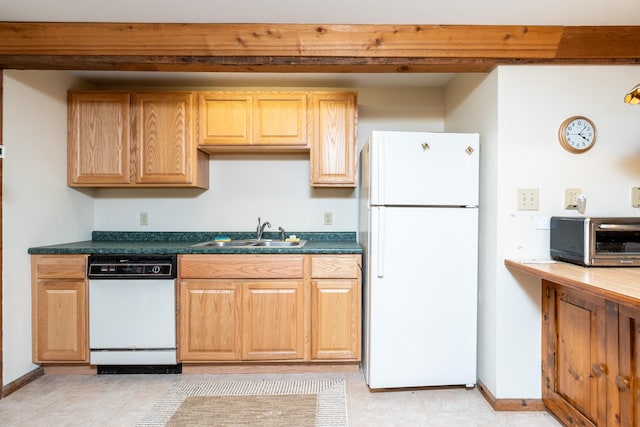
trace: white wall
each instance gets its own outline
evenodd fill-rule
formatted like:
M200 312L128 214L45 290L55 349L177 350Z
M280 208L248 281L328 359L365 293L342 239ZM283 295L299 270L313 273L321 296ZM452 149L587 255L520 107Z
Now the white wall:
M479 266L478 313L478 376L489 390L495 391L497 385L496 370L496 285L496 269L489 267L497 265L496 249L498 222L496 212L497 208L494 189L497 185L499 168L498 141L498 72L487 74L462 74L453 79L447 87L445 102L445 130L451 132L476 132L480 134L480 174L479 233Z
M6 147L6 157L3 161L3 331L3 383L7 384L35 368L31 361L31 304L30 259L26 249L30 247L68 241L89 239L93 224L93 200L85 194L66 188L66 90L76 81L63 72L4 71L3 88L3 142Z
M483 93L493 78L498 83L482 96L471 96L466 107L475 110L485 102L491 108L498 108L497 120L493 119L498 134L489 138L483 137L482 157L491 156L489 160L483 159L481 213L485 218L481 223L481 253L487 252L481 260L480 287L482 297L479 327L479 377L497 398L540 398L540 280L506 270L503 264L504 258L548 258L549 232L545 223L551 215L579 215L563 208L564 188L581 187L588 200L585 216L639 216L638 210L630 206L631 187L640 184L640 108L623 103L624 94L640 81L640 67L624 66L523 66L518 67L500 67L487 79L479 79L471 86L475 93ZM557 139L558 125L571 115L585 115L594 120L598 131L598 142L588 153L576 155L562 149ZM540 210L532 212L516 210L517 188L538 188L540 193ZM447 130L451 113L452 125L460 125L461 116L447 106ZM449 89L459 91L466 80L453 81ZM469 114L469 119L478 124L485 118L476 114ZM486 300L490 295L495 308Z
M210 189L206 191L198 190L179 190L101 189L96 193L95 226L96 230L148 231L253 231L257 224L257 216L270 222L274 231L281 225L288 231L357 231L357 189L314 189L309 186L309 154L258 155L254 154L227 154L210 156ZM443 130L443 88L397 88L392 90L376 88L354 88L358 93L358 146L361 147L372 129L387 130ZM333 223L330 227L323 224L323 214L326 210L333 213ZM149 226L139 226L139 212L149 213Z

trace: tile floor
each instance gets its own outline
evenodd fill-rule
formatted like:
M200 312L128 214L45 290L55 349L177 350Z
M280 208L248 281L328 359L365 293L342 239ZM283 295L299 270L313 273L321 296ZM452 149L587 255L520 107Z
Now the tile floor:
M263 374L221 374L201 375L190 374L181 376L169 375L49 375L40 378L0 401L0 426L57 426L134 426L163 395L175 379L213 380L243 380L310 377L317 378L323 376L316 374L289 374L285 375ZM477 389L468 390L464 388L427 389L384 392L370 392L361 373L339 375L347 378L347 398L350 427L394 427L415 426L436 427L503 427L545 427L560 426L553 416L545 412L494 412ZM327 374L333 378L338 374Z

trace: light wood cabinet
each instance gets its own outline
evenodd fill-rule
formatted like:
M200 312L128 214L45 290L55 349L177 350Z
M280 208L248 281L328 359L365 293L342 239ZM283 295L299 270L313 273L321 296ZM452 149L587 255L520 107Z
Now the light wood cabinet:
M199 361L216 360L241 360L241 284L231 281L221 280L189 279L180 281L179 293L180 302L179 319L180 328L179 341L179 357L183 360Z
M199 94L199 144L205 149L215 146L243 146L250 145L252 141L253 106L252 97L249 93L235 92L207 92Z
M125 185L130 184L130 153L131 149L130 110L131 97L129 93L93 92L68 92L68 186L92 186L107 183Z
M361 257L357 255L313 255L311 261L312 290L311 303L311 317L312 329L311 359L340 360L346 359L360 360L361 335L361 284L360 263Z
M199 94L199 112L200 148L210 152L253 149L260 150L266 147L270 150L285 149L304 150L308 148L307 111L307 94L298 92L208 92Z
M305 314L304 282L300 280L271 280L243 282L243 304L242 319L243 323L242 344L242 355L244 360L300 360L304 358Z
M178 323L180 360L184 362L249 361L359 361L361 342L361 256L354 254L335 255L267 254L228 254L224 255L186 254L179 257L179 312Z
M192 117L194 95L189 92L117 93L101 92L70 92L68 99L68 182L69 186L106 187L124 187L131 186L154 187L189 187L208 188L208 155L198 150L193 136L194 121Z
M34 255L31 260L32 264L32 312L33 352L32 357L34 363L71 363L88 362L88 300L86 272L86 255Z
M355 92L311 92L310 97L311 125L312 131L310 161L310 179L311 185L316 187L331 186L356 187L357 183L356 133L357 125L357 98Z
M178 325L181 362L240 360L298 360L304 358L305 342L309 332L305 322L307 315L305 310L304 255L181 255L179 262L179 312Z

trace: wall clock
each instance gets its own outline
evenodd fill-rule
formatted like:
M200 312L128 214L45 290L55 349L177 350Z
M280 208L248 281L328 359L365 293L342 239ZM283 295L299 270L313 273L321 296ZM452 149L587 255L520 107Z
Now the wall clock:
M593 122L589 119L583 116L574 116L568 118L561 123L558 132L559 141L563 148L572 153L582 153L587 151L592 148L596 141L597 135L597 131Z

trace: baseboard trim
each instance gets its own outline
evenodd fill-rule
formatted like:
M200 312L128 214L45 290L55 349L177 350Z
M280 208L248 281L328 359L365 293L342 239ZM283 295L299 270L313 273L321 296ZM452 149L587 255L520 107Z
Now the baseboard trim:
M38 367L17 379L6 385L2 387L1 398L6 397L42 376L44 375L44 370L42 367Z
M479 379L477 382L477 387L483 396L495 411L547 411L542 400L543 399L497 399Z

